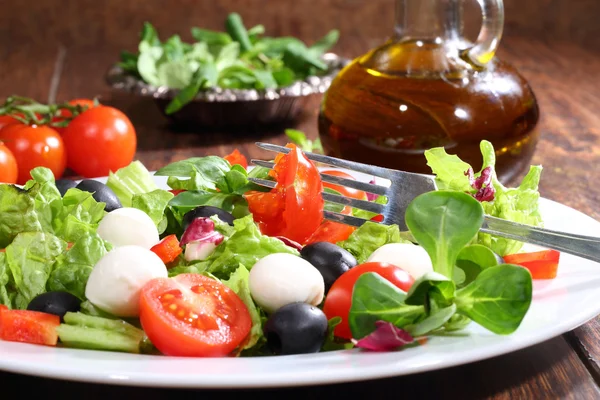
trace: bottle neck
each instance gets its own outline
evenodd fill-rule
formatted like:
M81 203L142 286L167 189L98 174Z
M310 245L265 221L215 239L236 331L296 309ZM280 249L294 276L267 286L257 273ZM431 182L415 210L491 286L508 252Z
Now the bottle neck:
M444 41L454 41L459 40L462 34L462 0L396 0L396 20L394 32L394 41L412 41L417 40L441 42Z

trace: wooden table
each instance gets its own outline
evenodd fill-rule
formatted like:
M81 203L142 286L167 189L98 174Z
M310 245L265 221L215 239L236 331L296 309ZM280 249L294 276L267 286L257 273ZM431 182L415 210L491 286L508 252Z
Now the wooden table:
M535 4L505 0L513 16L517 6L523 5L522 13L507 22L507 26L520 34L504 38L499 56L516 65L531 84L539 99L542 115L540 127L543 136L532 161L545 166L540 191L543 196L570 206L600 220L600 58L598 41L593 41L582 27L591 20L585 17L586 7L598 7L595 1L580 1L567 10L565 1L544 10L539 19L537 10L549 5L547 0L540 0ZM77 39L72 34L77 28L59 26L59 15L75 16L73 0L58 12L55 2L43 0L29 15L25 5L10 4L12 11L0 16L0 26L14 26L19 23L37 35L23 47L13 46L11 39L0 43L0 54L7 55L0 63L0 98L14 93L45 100L49 97L61 100L77 97L90 97L100 94L102 102L118 107L130 116L137 130L139 142L137 156L149 169L157 169L175 160L211 154L224 155L237 147L249 157L260 158L268 156L251 144L258 139L284 145L286 141L281 129L232 135L224 132L173 132L151 100L144 100L107 91L101 78L106 71L106 61L115 58L115 45L110 48L98 47L96 43L122 40L113 30L98 34L95 2L88 2L82 17L93 34ZM405 377L340 385L274 390L252 390L235 392L241 398L251 395L262 398L296 397L339 398L349 394L375 398L392 395L425 398L491 398L495 399L554 398L590 399L600 397L600 319L596 318L574 331L527 349L473 364ZM183 396L197 399L207 395L221 395L219 391L177 391L96 385L49 380L0 372L0 387L4 393L22 393L29 388L66 397L100 399L137 396L148 399ZM337 16L335 20L349 38L341 46L342 55L355 55L379 42L376 25L365 27L362 33L357 33L358 14L369 17L385 14L375 7L391 7L391 0L380 0L372 2L326 2L331 9L356 7L349 22ZM319 99L315 99L295 128L305 131L310 138L316 138L316 116ZM568 14L569 22L552 25L553 18L561 12ZM581 45L574 45L561 38L564 31L577 37ZM226 8L234 8L229 0L218 1L221 21ZM136 2L145 13L160 2ZM106 1L109 10L126 7L115 1ZM335 14L323 12L313 28ZM296 20L291 17L291 34L301 30ZM40 38L46 35L46 26L54 42L50 45ZM71 48L59 46L66 40L74 40L78 43ZM122 30L131 21L117 18ZM311 14L299 5L295 10L306 15ZM156 11L153 15L159 20L168 18ZM286 33L287 25L282 23L277 30ZM261 14L253 13L250 17L260 20ZM135 37L123 40L135 44ZM201 4L198 16L207 6ZM269 9L263 12L272 14L278 11ZM17 41L23 38L11 31ZM372 35L368 40L359 35Z

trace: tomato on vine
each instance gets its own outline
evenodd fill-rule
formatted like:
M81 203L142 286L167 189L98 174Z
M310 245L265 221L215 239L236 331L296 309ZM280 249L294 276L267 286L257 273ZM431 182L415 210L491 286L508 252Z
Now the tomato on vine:
M40 167L45 167L50 169L53 173L56 179L62 176L66 166L67 156L62 138L55 130L48 126L44 125L29 125L18 122L6 126L0 130L0 139L13 155L18 167L18 175L16 184L25 184L30 178L30 172L33 168Z
M13 184L17 182L18 175L18 171L17 162L14 156L8 147L7 147L0 141L0 183L8 183Z
M68 155L68 166L78 174L88 178L108 175L110 171L115 171L130 164L133 160L137 144L136 132L131 122L125 114L115 108L107 106L96 106L85 111L73 119L64 131L63 137Z

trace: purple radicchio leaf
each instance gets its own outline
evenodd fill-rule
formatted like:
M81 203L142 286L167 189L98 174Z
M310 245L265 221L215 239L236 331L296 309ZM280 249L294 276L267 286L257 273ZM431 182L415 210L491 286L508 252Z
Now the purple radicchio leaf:
M402 329L398 328L389 322L383 321L376 321L375 324L376 328L372 333L359 340L352 339L353 344L357 347L373 351L390 351L414 342L414 338L409 333Z
M492 184L493 168L489 166L483 169L479 177L475 179L474 173L472 168L470 168L464 173L468 178L471 186L478 191L472 196L476 199L481 202L485 201L489 202L494 200L495 196L495 189Z
M378 197L378 195L376 194L366 192L367 200L369 201L373 201L377 199ZM376 184L376 179L374 178L373 177L369 183L372 184Z
M286 237L282 236L275 236L275 238L281 241L286 245L299 251L301 251L303 247L302 245Z
M223 235L214 229L214 222L209 218L196 218L187 228L182 237L180 243L182 246L191 242L202 242L213 243L216 245L220 244L224 239Z

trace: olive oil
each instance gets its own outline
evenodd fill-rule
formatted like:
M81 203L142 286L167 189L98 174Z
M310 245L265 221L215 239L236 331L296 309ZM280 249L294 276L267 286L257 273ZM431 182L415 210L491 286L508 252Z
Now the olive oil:
M508 181L523 170L529 163L538 138L536 127L539 116L538 105L534 94L526 81L512 66L494 58L482 69L461 57L459 44L446 42L438 38L430 41L417 40L391 41L355 60L340 72L325 95L319 115L319 133L327 155L406 171L431 173L423 153L429 148L443 146L448 153L455 154L478 170L483 162L479 147L481 139L489 140L496 150L498 176L503 181Z

